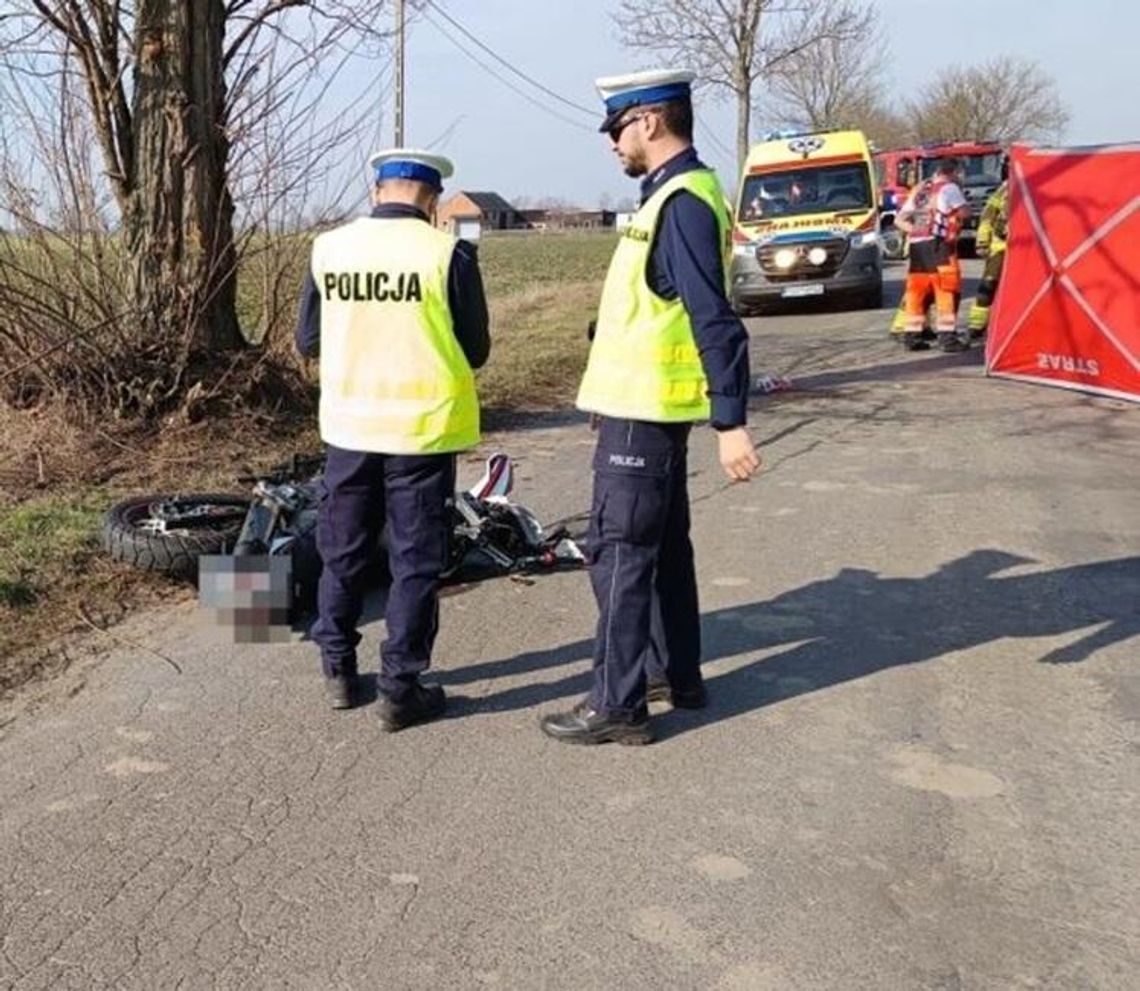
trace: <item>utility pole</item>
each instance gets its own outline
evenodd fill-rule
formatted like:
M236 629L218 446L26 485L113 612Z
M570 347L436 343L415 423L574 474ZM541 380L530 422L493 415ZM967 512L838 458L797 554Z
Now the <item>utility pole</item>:
M396 0L396 23L397 45L395 75L395 97L396 101L394 122L395 126L394 143L396 147L404 147L405 101L405 0Z

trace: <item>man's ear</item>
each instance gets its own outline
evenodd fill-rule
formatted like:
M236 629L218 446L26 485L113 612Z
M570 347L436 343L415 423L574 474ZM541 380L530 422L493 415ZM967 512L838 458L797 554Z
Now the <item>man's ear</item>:
M664 136L667 132L665 124L664 115L661 111L649 111L645 116L649 126L647 137L650 139L658 139Z

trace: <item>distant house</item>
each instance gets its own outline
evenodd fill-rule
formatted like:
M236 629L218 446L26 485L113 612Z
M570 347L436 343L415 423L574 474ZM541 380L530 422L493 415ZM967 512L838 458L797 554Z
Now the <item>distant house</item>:
M477 192L459 191L440 204L436 216L436 225L459 237L478 238L480 231L522 229L529 226L521 213L499 194L491 192Z
M570 210L562 213L561 218L562 226L566 229L583 229L592 230L613 229L615 225L616 215L613 210Z
M527 208L519 211L527 227L536 230L545 230L549 227L548 216L552 211L546 208Z
M542 230L591 230L612 229L615 225L615 212L608 210L584 210L573 208L560 207L556 208L529 209L520 211L530 227Z

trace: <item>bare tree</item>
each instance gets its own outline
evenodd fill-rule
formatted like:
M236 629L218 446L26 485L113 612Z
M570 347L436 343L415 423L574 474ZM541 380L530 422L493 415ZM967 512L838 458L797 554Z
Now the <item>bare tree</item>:
M622 0L614 19L624 43L633 48L658 52L671 63L692 68L698 75L698 82L717 93L735 98L737 111L737 157L740 165L747 156L756 82L773 74L784 62L824 41L856 37L865 31L871 11L856 0L839 0L823 3L810 0Z
M876 8L868 5L855 32L823 36L815 43L792 53L773 67L766 78L769 96L766 116L780 123L817 130L841 127L861 127L865 118L882 110L888 48ZM833 20L842 15L843 0L819 0L816 17Z
M11 0L0 22L0 210L20 236L0 246L0 302L21 304L0 339L0 387L39 374L37 389L67 385L60 363L52 370L44 362L94 349L109 359L134 355L123 370L104 362L120 410L153 411L186 390L186 372L218 352L240 347L237 270L240 250L266 251L269 230L282 231L305 194L323 182L335 186L334 172L349 151L359 156L379 117L375 80L356 101L327 106L327 87L350 60L384 54L383 0L46 0ZM68 276L49 293L42 277L47 259ZM64 306L58 289L82 280ZM280 277L266 274L265 289L279 288ZM94 354L83 365L95 375ZM343 200L343 188L327 202Z
M884 101L880 100L865 107L858 117L858 125L876 149L885 149L896 148L914 143L914 132L907 118Z
M919 140L966 138L989 139L1006 142L1018 139L1058 140L1070 118L1052 77L1035 62L1009 56L1001 56L976 66L946 69L925 89L917 100L908 103L906 112Z

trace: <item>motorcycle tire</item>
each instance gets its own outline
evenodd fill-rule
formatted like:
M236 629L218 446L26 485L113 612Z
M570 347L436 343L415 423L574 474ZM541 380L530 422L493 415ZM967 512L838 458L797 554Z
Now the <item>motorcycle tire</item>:
M249 498L230 494L193 494L182 495L155 495L136 497L113 506L104 517L101 535L102 546L111 557L142 571L189 579L197 578L199 555L226 553L235 544L250 504ZM181 513L198 512L206 517L201 523L162 530L163 521L154 516L156 506L170 507Z

